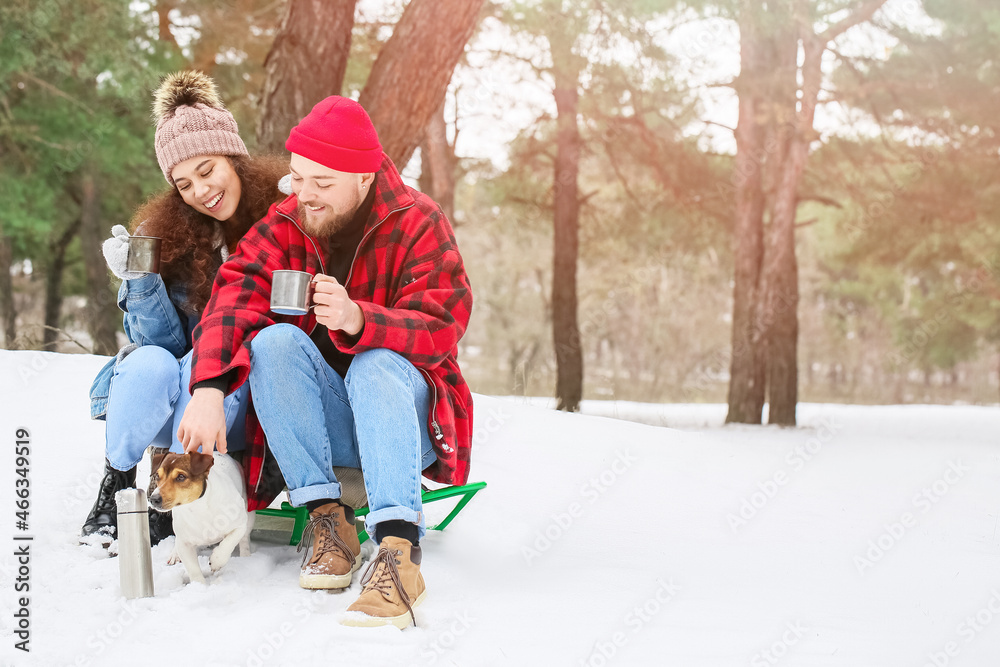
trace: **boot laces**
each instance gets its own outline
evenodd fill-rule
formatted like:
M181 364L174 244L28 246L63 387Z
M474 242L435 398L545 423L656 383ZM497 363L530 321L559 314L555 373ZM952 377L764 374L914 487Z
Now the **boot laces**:
M121 471L111 468L106 471L106 473L102 481L98 496L98 507L103 510L110 508L115 506L115 495L118 491L130 487L129 471Z
M312 556L314 561L318 561L323 554L340 551L349 562L354 560L354 555L345 541L336 531L335 527L339 525L338 514L320 514L311 518L304 530L296 551L302 551L305 546L311 544L315 533L318 529L318 544L314 545ZM308 549L303 556L302 566L306 563L309 556Z
M128 471L120 471L116 469L112 469L109 475L105 475L104 484L105 489L109 489L120 490L128 487L129 481L129 476Z
M381 547L378 553L368 566L362 578L363 593L375 589L387 599L391 598L391 593L393 586L398 592L400 597L412 619L414 626L416 626L415 618L409 597L401 583L396 557L404 553L400 550L391 550L385 547Z

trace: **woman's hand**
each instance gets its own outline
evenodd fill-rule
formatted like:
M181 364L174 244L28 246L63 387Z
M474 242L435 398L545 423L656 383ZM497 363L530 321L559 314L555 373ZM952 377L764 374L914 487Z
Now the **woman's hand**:
M129 250L129 234L123 225L116 225L111 230L112 236L103 243L102 250L109 268L117 277L123 280L139 279L146 274L136 272L130 272L126 270Z
M225 395L221 390L210 387L200 387L195 390L186 408L177 433L178 440L183 444L185 453L196 452L200 447L203 454L211 454L216 447L220 453L227 453L226 430L226 422L223 402Z
M351 335L357 335L363 328L365 323L363 314L359 306L350 299L345 288L333 277L318 273L313 280L315 290L313 296L314 310L317 321L331 330L342 330Z

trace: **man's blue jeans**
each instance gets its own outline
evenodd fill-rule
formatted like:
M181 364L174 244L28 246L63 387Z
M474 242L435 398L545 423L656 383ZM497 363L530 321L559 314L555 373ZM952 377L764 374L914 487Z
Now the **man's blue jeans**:
M120 470L130 470L139 463L147 446L169 447L172 452L183 453L183 448L176 435L185 409L191 398L189 390L191 352L178 360L166 349L153 345L145 345L137 348L117 364L111 382L106 418L106 455L113 468ZM245 448L246 385L225 398L224 405L227 428L227 449L232 452Z
M369 350L354 356L345 379L326 363L316 346L306 333L291 324L275 324L264 329L251 341L251 369L249 379L255 410L287 485L292 506L301 506L312 500L341 498L341 489L332 467L361 468L370 505L365 525L370 536L378 523L390 520L403 520L416 524L421 538L426 530L421 500L421 471L436 460L427 427L430 404L429 389L422 373L401 355L386 349Z

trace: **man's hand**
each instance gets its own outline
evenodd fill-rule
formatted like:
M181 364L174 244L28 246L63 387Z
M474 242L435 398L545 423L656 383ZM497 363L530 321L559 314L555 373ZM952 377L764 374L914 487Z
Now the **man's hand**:
M317 274L312 281L315 289L313 297L317 322L332 330L342 330L350 335L357 335L364 326L364 316L359 306L349 298L346 290L335 278L322 274Z
M196 452L200 446L203 454L211 454L216 446L220 453L227 453L226 432L226 419L223 405L224 393L218 389L207 387L201 387L195 390L186 408L177 433L177 437L183 445L185 453Z

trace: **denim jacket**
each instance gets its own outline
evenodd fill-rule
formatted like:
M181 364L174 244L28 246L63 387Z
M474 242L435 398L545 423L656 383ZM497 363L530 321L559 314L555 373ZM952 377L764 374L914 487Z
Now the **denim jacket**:
M173 290L169 293L161 277L156 274L147 274L139 278L122 282L118 295L118 305L124 312L124 331L129 341L137 346L154 345L162 347L179 359L192 349L192 332L200 319L199 315L188 315L178 306L184 302L185 294L180 290ZM124 357L120 354L110 360L99 372L92 385L90 392L92 419L104 419L106 413L111 381L117 363Z

